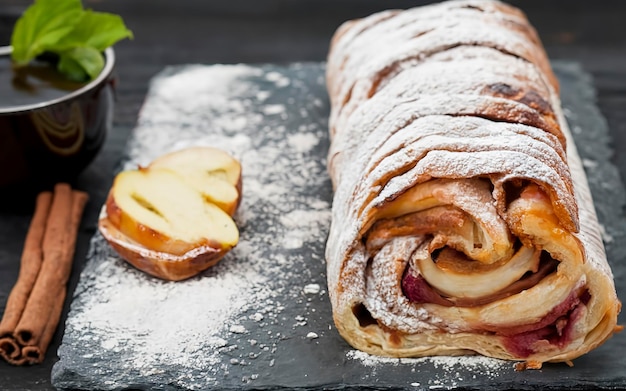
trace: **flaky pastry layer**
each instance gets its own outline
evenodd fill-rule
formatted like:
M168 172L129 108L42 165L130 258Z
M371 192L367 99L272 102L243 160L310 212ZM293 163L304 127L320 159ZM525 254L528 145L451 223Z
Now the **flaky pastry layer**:
M335 191L332 224L327 245L328 281L335 322L341 335L354 347L373 354L402 357L437 355L479 354L505 359L539 362L572 360L598 346L620 328L616 324L621 305L616 294L586 178L560 106L558 84L538 36L521 11L501 2L484 0L458 0L403 11L389 10L343 24L333 37L327 65L327 83L331 102L329 168Z

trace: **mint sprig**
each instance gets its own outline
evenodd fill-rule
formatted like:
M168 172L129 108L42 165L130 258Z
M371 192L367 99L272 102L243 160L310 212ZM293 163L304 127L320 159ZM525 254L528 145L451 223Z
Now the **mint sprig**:
M128 30L120 16L112 14L84 9L80 0L36 0L16 22L11 39L12 51L12 60L16 66L24 66L43 53L54 53L58 55L57 70L73 81L85 81L95 78L102 70L105 64L102 52L120 40L133 37L132 31Z

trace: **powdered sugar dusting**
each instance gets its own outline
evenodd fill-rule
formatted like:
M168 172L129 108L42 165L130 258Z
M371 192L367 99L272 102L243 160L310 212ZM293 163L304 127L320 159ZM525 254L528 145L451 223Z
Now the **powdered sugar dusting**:
M546 74L551 74L544 52L533 49L534 45L523 29L511 28L511 24L525 25L526 21L520 14L488 1L474 2L461 1L457 2L446 2L428 7L417 7L410 10L379 18L375 16L369 17L379 22L370 24L368 19L360 21L356 27L352 26L353 32L342 35L341 39L335 42L329 56L329 72L331 76L331 94L336 102L344 102L349 95L348 112L369 97L370 90L376 83L380 73L392 72L407 66L411 66L429 56L455 46L472 45L500 48L507 52L541 65ZM331 123L343 109L338 109L331 112Z
M297 64L288 70L266 72L262 68L242 66L194 66L169 69L155 79L128 148L128 158L121 167L128 169L147 164L161 154L191 146L206 145L225 149L242 162L243 198L235 219L240 229L240 242L219 264L198 276L182 282L166 282L151 277L129 266L117 256L99 234L95 236L66 327L66 338L60 350L61 366L72 364L63 360L75 350L98 352L87 360L98 366L101 359L108 362L98 370L107 383L97 388L116 389L125 384L127 375L138 383L172 384L185 389L202 389L220 383L235 367L246 368L253 359L267 369L274 365L274 354L290 333L312 339L323 337L323 330L315 329L303 333L300 329L314 308L312 299L301 301L303 287L308 286L308 292L323 296L320 287L313 293L310 284L324 281L308 272L313 260L316 271L323 268L322 254L330 218L330 185L323 159L311 159L320 153L313 150L328 138L325 117L309 115L311 110L319 110L319 93L313 94L308 85L290 82L304 71ZM288 305L303 321L285 328L283 314ZM260 377L258 372L243 374L239 382L254 382ZM289 89L286 99L276 97L278 90ZM289 126L290 120L300 126ZM74 366L71 371L82 371Z
M265 212L249 203L238 212L237 221L249 237L237 246L238 254L248 254L244 263L232 254L212 271L183 283L195 289L179 290L180 283L166 283L147 277L119 260L97 236L94 241L87 265L75 294L59 360L52 373L53 385L59 389L269 389L279 387L287 389L357 387L365 384L371 388L436 389L483 389L488 386L515 389L553 385L555 378L562 375L559 384L566 388L606 381L607 368L618 368L620 335L613 346L569 368L565 365L549 366L546 370L516 373L511 363L480 357L437 357L421 359L393 359L377 357L353 350L338 337L331 320L323 263L323 249L311 242L326 239L298 237L298 245L288 249L281 248L281 231L272 227L288 223L286 228L299 230L297 220L311 210L328 211L330 188L323 187L319 196L308 194L303 187L318 175L317 162L322 162L327 144L321 119L326 119L325 90L318 88L310 106L311 96L306 94L296 99L295 104L306 102L294 110L294 101L275 96L276 83L264 77L264 70L234 67L231 71L247 80L251 71L271 87L238 84L247 95L239 102L220 101L233 108L232 115L215 115L216 107L206 107L190 116L171 112L154 121L152 108L141 120L141 143L132 142L132 159L125 162L127 166L149 161L160 152L182 148L192 142L207 145L219 145L232 152L240 153L247 171L244 193L267 205L278 202L271 211L285 216L285 223L273 219L261 227L273 231L260 233L269 252L260 254L259 243L248 239L256 234L252 227L265 219ZM259 137L269 139L303 165L284 175L275 174L270 164L255 169L256 162L274 159L282 165L284 161L270 148L255 150ZM615 177L607 176L605 157L611 154L587 154L583 155L602 163L603 169L591 176L601 183L596 188L613 186L621 203L624 193L615 169ZM584 94L567 92L567 104L576 103L569 119L576 130L577 116L602 118L587 112L593 103L580 97ZM182 321L203 323L206 327L168 328L184 335L165 335L156 329L175 316L183 316ZM613 259L620 260L623 216L608 222L607 232L615 235ZM274 122L264 122L261 104L285 104L285 123L277 114ZM583 126L589 145L597 145L600 126ZM590 85L579 83L580 72L566 73L564 85L573 85L590 90ZM307 205L290 206L296 197L290 189L291 185L306 194ZM319 86L323 85L323 64L307 70ZM158 361L139 354L135 350L148 354L161 351L163 360L150 367L140 360ZM245 277L254 283L254 289L241 289L233 296L233 282L240 285ZM257 278L265 273L265 267L273 273L264 290ZM599 196L598 203L615 216L613 203ZM298 86L301 78L291 72L289 87ZM238 294L252 292L249 305L243 304ZM154 324L139 325L140 315ZM269 175L280 179L271 183L263 182ZM233 300L232 309L222 303L229 297ZM269 167L269 172L257 178L252 176ZM151 301L137 294L154 293ZM190 309L189 314L176 307L174 303ZM155 341L156 336L168 338L170 342ZM211 80L208 70L197 73ZM96 307L113 315L107 319ZM92 311L89 317L79 315L84 310ZM134 324L140 331L127 334ZM117 316L129 316L129 322L121 321ZM312 221L302 221L302 225L313 227ZM263 196L250 195L261 188ZM155 96L150 95L147 102L152 106ZM217 320L208 316L215 310ZM118 298L111 294L120 291Z
M456 367L463 367L470 370L482 370L496 375L503 370L508 370L513 367L513 362L478 355L460 356L438 356L419 358L395 358L379 356L374 356L364 352L356 350L350 350L345 354L348 359L360 361L362 365L371 367L389 364L395 365L408 364L413 364L432 363L435 368L444 370Z
M297 133L299 134L290 135L287 140L290 147L293 148L299 152L304 152L309 150L316 146L319 142L319 139L312 135L307 133Z
M333 202L333 219L327 247L329 289L338 327L353 346L372 353L398 355L461 354L466 349L505 359L518 357L497 335L483 335L482 324L507 326L520 323L520 313L527 319L541 319L576 286L570 282L585 281L590 292L611 290L611 273L601 252L602 240L589 209L594 204L584 194L585 184L575 189L572 178L586 180L562 115L559 111L558 85L548 63L546 54L527 21L517 12L501 2L459 0L397 12L386 12L345 25L332 41L327 74L331 101L329 170L336 190ZM443 225L434 224L427 233L444 238L433 249L446 245L464 253L467 258L480 261L479 251L468 250L472 245L491 250L476 238L494 238L493 247L510 248L513 234L541 249L546 248L560 263L558 275L570 264L577 265L566 283L553 284L548 276L524 291L472 307L437 305L431 302L408 302L399 285L406 269L400 261L412 252L399 247L376 249L364 254L363 244L376 223L400 216L412 216L417 211L402 203L404 196L442 178L458 181L473 177L491 181L484 200L465 190L449 190L453 194L468 195L443 203L480 217L481 229L461 234L475 241L461 250ZM578 258L543 245L553 239L550 233L520 232L520 222L506 212L516 186L534 182L549 195L554 214L565 231L580 238L591 261L578 267ZM539 361L564 360L583 354L577 342L561 343L538 348L522 358ZM602 340L612 332L608 326L602 337L596 337L594 318L590 316L576 321L577 337ZM397 225L384 232L389 236L414 235L398 218ZM617 301L611 291L602 310L614 320ZM488 226L501 228L499 236L491 236ZM468 340L454 329L475 334ZM561 289L561 295L544 294L554 288ZM483 205L489 205L490 209L475 213ZM586 280L600 270L601 276ZM441 333L428 333L435 326ZM542 303L529 309L527 303ZM429 207L440 204L430 200Z
M245 297L252 296L264 301L274 294L262 285L241 290L247 280L253 279L259 284L264 281L252 270L240 270L233 268L227 272L217 273L205 279L193 279L181 284L165 282L149 278L120 264L115 257L111 256L94 270L100 276L90 290L109 293L102 295L85 295L82 304L83 311L77 313L68 321L67 328L88 332L82 337L91 339L97 336L95 341L84 341L99 343L102 349L118 353L123 357L127 365L147 375L165 361L177 366L208 369L219 362L219 355L198 356L195 352L210 349L218 352L229 342L221 336L224 329L237 333L240 327L232 317L238 312L247 310L250 305ZM116 287L110 292L106 291L110 287ZM193 309L203 308L202 312Z
M358 350L351 350L346 353L346 359L360 363L374 373L379 370L389 370L389 367L402 367L405 373L411 373L415 376L403 376L403 381L407 382L411 387L419 387L423 389L451 389L476 382L484 385L484 381L495 380L501 376L512 371L514 365L512 362L481 356L438 356L419 358L397 358L373 356ZM427 371L430 375L425 378L419 374Z

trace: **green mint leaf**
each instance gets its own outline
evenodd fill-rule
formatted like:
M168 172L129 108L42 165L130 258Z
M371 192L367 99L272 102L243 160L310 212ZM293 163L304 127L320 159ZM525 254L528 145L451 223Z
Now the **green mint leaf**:
M74 27L72 31L61 39L55 46L56 49L65 50L69 48L80 46L85 46L92 47L100 51L103 51L120 40L133 37L132 32L127 29L121 17L113 14L101 12L95 12L91 10L86 10L82 15L79 21Z
M79 82L83 82L89 79L89 76L79 63L72 57L68 55L64 56L60 54L59 61L57 64L57 70L64 75L68 79L72 81Z
M36 0L17 21L11 37L12 53L12 59L18 65L24 65L56 44L67 34L71 32L80 19L83 12L81 0Z
M18 65L25 65L39 55L46 53L56 53L59 57L58 70L73 80L83 81L95 78L100 73L104 66L104 61L103 51L117 42L125 38L133 38L132 31L126 28L121 17L113 14L83 10L81 0L35 0L34 4L30 6L18 20L14 29L11 42L13 48L12 55L13 61Z
M105 63L102 55L100 51L92 47L77 47L59 53L60 56L57 68L60 72L66 75L70 80L81 82L90 79L96 78L103 68Z

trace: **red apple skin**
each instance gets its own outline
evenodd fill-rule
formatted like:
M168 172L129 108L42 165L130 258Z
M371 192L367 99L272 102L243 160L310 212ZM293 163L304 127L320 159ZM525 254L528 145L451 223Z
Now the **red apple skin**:
M105 216L100 218L98 225L100 233L116 252L126 261L136 268L148 274L161 279L172 281L181 281L192 277L213 266L219 262L231 248L217 248L209 246L203 246L197 247L182 255L175 255L150 249L133 240L117 229L110 219Z

